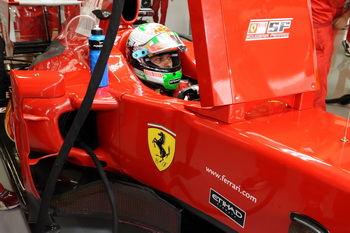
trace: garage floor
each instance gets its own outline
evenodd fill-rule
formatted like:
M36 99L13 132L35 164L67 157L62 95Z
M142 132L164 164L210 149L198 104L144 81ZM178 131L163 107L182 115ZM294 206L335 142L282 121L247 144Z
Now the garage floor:
M16 207L15 209L6 211L0 211L0 232L5 233L25 233L30 232L26 222L24 219L24 216L20 208ZM0 162L0 181L4 186L5 187L12 190L6 171L2 162Z
M350 57L346 57L344 54L344 49L340 42L344 39L345 30L340 30L337 34L335 38L334 51L332 59L332 63L328 78L328 92L327 99L339 98L345 94L350 94ZM343 106L338 104L327 104L327 111L344 117L348 119L350 105Z
M335 46L331 69L328 80L328 94L327 99L340 97L345 94L350 94L350 57L345 57L343 48L340 43L343 39L345 31L339 31L335 39ZM5 233L30 233L30 231L25 220L24 215L20 208L14 208L16 209L5 211L0 211L0 232ZM90 230L83 229L79 229L79 219L68 219L70 221L64 220L67 225L73 227L66 231L62 230L61 232L71 232L72 228L74 228L73 232L107 232L111 232L107 229L101 229L98 231L92 225ZM344 106L336 104L327 105L327 111L347 118L349 114L349 106ZM12 190L11 184L8 178L8 175L2 162L0 162L0 182L7 188Z

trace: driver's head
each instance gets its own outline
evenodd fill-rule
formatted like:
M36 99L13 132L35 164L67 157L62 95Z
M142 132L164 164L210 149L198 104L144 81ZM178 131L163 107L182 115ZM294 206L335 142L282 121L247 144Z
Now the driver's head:
M161 54L150 57L150 62L157 66L161 68L171 68L173 67L172 54L168 53L164 53L166 54Z
M140 79L156 84L160 85L168 90L174 90L178 85L182 76L181 67L181 63L178 52L186 50L186 47L176 33L171 31L163 25L155 23L146 23L135 28L131 33L128 39L127 46L127 58L129 62L133 67L136 74Z

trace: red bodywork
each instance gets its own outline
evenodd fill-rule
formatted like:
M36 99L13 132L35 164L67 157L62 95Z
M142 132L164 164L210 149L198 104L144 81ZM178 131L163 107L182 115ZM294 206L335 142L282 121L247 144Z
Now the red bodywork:
M288 232L291 211L307 215L323 225L332 233L348 233L350 229L347 212L350 207L350 144L346 141L347 123L345 119L312 107L313 91L317 88L314 45L309 1L222 0L218 1L188 0L193 34L193 42L185 41L189 50L182 55L183 73L199 81L201 102L182 100L157 94L139 81L130 68L125 58L125 43L136 17L129 20L122 19L116 42L108 60L109 74L109 86L98 89L91 110L96 112L98 147L95 151L99 159L107 164L104 169L131 177L144 184L168 194L239 232ZM62 54L35 64L29 71L12 71L12 110L8 112L8 130L12 132L20 157L25 189L39 199L29 167L48 156L56 156L64 140L58 126L59 117L64 113L77 110L83 100L90 77L87 37L73 38ZM165 133L166 138L172 138L168 155L163 161L153 152L159 137L159 131ZM67 160L78 165L94 167L85 151L73 147ZM44 156L37 158L29 158L29 151L39 151ZM65 45L65 37L57 37ZM271 31L261 31L269 26Z

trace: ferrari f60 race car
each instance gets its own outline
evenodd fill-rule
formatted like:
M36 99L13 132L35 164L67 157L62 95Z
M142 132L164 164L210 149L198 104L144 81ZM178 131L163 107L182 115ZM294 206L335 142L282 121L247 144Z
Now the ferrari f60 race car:
M110 213L112 209L114 223L127 225L149 232L231 232L254 233L288 232L349 233L350 229L347 213L350 206L350 145L347 138L347 120L313 107L314 92L317 88L314 44L310 6L307 0L250 0L224 0L218 1L188 0L193 37L193 41L182 39L188 50L181 54L183 75L196 81L200 89L200 101L187 100L161 95L143 84L134 73L126 59L125 50L126 42L138 17L139 0L113 1L111 19L99 23L107 31L106 40L92 77L88 61L88 37L76 33L74 24L67 24L65 29L51 44L45 53L37 57L28 70L11 70L12 96L6 113L5 128L10 138L14 141L17 153L10 153L7 160L22 196L22 206L28 214L28 221L35 224L36 232L42 232L44 228L57 229L55 218L60 215L81 215ZM104 187L97 179L95 167L102 168L109 182L105 182L112 205L110 208L105 198L97 199ZM98 87L106 62L108 66L108 86Z

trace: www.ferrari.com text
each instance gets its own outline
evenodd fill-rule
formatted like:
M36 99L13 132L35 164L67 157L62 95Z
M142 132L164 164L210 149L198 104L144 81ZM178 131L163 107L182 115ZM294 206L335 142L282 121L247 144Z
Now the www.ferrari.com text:
M236 184L232 182L224 175L219 174L213 170L207 167L206 168L206 172L207 172L215 177L219 180L221 181L230 187L234 190L241 194L251 201L255 203L257 203L257 198L256 198L247 192L243 190L241 190L241 186Z

